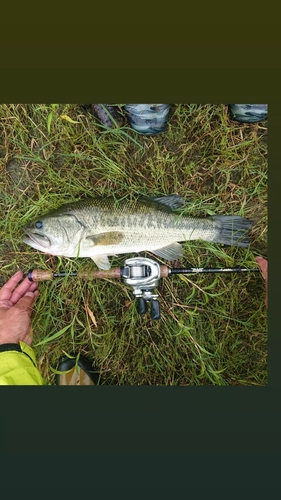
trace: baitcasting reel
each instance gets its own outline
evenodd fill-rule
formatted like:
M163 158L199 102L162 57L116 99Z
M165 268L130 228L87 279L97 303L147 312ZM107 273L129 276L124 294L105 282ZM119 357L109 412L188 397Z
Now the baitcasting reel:
M145 314L147 309L146 304L150 304L150 314L152 319L156 320L160 319L160 306L157 294L153 293L153 289L158 286L161 275L160 265L151 259L138 257L137 258L133 258L125 260L125 265L122 269L121 276L126 284L130 286L133 290L133 294L137 297L137 310L139 314Z

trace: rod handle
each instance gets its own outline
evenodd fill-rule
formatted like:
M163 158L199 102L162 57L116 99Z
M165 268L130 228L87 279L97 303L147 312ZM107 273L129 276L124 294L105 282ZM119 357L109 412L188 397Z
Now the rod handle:
M165 278L169 276L170 272L170 268L166 265L160 265L160 276L161 278Z
M118 267L117 268L113 268L108 270L104 270L92 271L88 274L84 273L78 273L78 277L80 278L93 279L104 279L109 278L120 279L121 277L121 269L122 268Z
M77 276L78 278L83 279L91 280L92 279L102 279L111 278L120 279L121 275L120 267L116 268L113 268L109 270L102 270L86 272L70 273L65 272L61 273L53 273L52 271L37 269L29 270L27 276L30 282L34 282L32 281L38 282L52 280L57 277Z
M37 282L51 280L54 278L53 273L52 271L36 269L32 269L28 271L27 278L28 276L29 281L34 282L34 281Z

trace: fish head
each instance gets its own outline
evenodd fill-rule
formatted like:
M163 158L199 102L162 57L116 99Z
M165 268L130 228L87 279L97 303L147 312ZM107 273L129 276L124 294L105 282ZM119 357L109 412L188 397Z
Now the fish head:
M31 222L24 227L24 234L22 241L37 250L54 255L59 255L73 257L77 256L77 250L81 236L82 225L73 214L68 214L56 215L50 214L51 215L42 216Z

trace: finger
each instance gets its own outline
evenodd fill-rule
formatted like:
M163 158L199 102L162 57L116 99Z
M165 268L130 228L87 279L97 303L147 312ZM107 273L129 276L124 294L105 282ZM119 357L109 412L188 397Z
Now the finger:
M17 309L21 310L21 312L27 312L30 317L31 315L32 309L36 296L34 292L33 292L27 291L29 292L26 292L25 296L21 297L18 301L14 306Z
M28 291L34 291L37 287L36 283L31 283L27 277L26 277L18 287L13 291L11 296L10 299L13 304L16 304L20 298L24 296Z
M0 300L0 309L9 309L14 305L10 302L12 301L6 300Z
M267 259L264 258L260 256L257 256L255 259L257 263L263 262L267 262Z
M256 257L256 259L255 259L261 270L263 276L265 280L267 280L268 264L267 260L261 257Z
M9 300L0 300L0 309L9 309L15 305ZM33 292L35 298L38 297L39 293L39 290L35 289L36 290L28 290L28 292Z
M36 291L38 286L36 282L31 282L30 285L30 289L29 287L28 291L33 291L34 293L35 289Z
M22 271L19 271L13 275L3 286L0 291L0 300L9 300L11 297L13 291L16 286L21 280L23 276L23 275Z

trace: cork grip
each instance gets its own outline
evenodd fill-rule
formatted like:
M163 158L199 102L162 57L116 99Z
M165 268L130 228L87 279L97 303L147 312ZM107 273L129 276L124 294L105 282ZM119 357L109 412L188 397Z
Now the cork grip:
M168 266L164 265L160 265L160 276L161 278L165 278L169 276L169 270Z
M33 281L37 282L51 280L53 279L53 272L51 271L36 269L32 270L31 269L28 273L28 279L33 282Z
M120 267L116 267L118 268L113 268L109 270L102 270L90 272L86 277L89 279L97 279L101 278L102 279L111 278L115 278L117 279L121 277L120 273L121 273ZM82 277L80 273L78 274L79 278Z
M94 279L98 279L115 278L117 279L121 277L120 272L120 267L114 268L107 271L103 270L96 271L90 272L78 272L77 277L81 279L87 279L89 280ZM36 269L28 271L28 279L32 282L38 282L52 280L57 277L63 277L63 276L67 277L67 273L63 273L60 275L56 276L56 274L51 271L45 270Z

